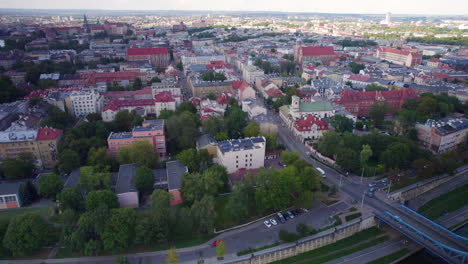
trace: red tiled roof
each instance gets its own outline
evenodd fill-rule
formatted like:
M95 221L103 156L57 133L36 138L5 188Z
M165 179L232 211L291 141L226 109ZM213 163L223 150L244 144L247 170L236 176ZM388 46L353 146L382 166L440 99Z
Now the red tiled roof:
M168 52L167 48L128 48L127 50L127 54L130 55L153 55L164 54L168 54Z
M302 55L305 56L313 56L332 55L336 55L332 46L308 46L306 47L302 47Z
M230 97L227 93L223 93L217 97L217 103L220 104L228 104L230 99Z
M155 95L155 101L158 102L174 102L175 100L170 91L164 91Z
M328 123L324 121L319 119L316 117L312 115L308 115L308 116L299 120L295 122L294 127L295 125L296 130L301 131L311 131L311 126L315 124L318 127L317 130L328 130Z
M246 87L250 86L247 82L243 81L233 81L232 84L232 88L235 89L240 89L242 92Z
M411 88L408 88L399 90L381 91L372 91L358 92L354 92L350 90L345 90L341 93L341 97L340 102L356 102L370 100L375 100L376 96L381 96L386 99L395 98L402 98L406 99L413 98L417 98L416 92Z
M63 131L59 129L51 128L39 128L36 140L53 140L62 135Z
M155 100L151 99L130 100L125 100L113 99L104 107L103 111L109 110L116 111L124 107L135 107L153 105L155 102Z
M92 25L91 30L105 30L104 26L93 26Z
M430 62L440 62L440 59L438 58L432 57L434 58L429 59Z
M207 120L211 118L211 117L212 116L207 114L202 116L201 115L200 120L205 121L203 120Z
M271 88L266 91L266 93L267 95L273 98L275 98L279 97L283 95L281 91L279 89L275 88Z

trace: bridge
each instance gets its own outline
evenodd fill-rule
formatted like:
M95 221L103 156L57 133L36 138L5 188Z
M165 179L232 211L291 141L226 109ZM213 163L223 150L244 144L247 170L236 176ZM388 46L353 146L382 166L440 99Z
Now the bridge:
M450 264L461 264L468 263L468 239L452 232L444 227L428 219L407 207L400 204L399 209L395 208L394 210L376 212L372 213L381 221L387 224L396 230L402 233L406 236L436 255L440 257Z

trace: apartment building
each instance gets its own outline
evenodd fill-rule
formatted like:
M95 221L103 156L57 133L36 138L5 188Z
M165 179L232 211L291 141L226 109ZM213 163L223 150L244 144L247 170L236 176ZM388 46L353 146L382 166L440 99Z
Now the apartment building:
M161 68L165 69L169 64L170 56L167 48L127 48L127 61L148 61L155 67Z
M138 141L146 141L153 146L155 151L161 160L166 157L166 141L164 131L164 120L145 120L141 126L134 127L131 132L121 132L119 133L111 132L108 138L108 150L111 155L117 156L122 147L128 146Z
M232 140L220 141L217 144L217 163L227 168L228 173L233 173L241 169L255 169L259 168L264 167L265 152L266 146L266 141L264 137L252 137L254 138L236 139Z
M422 55L414 52L410 52L408 51L391 48L379 48L376 53L376 57L386 60L392 63L409 67L413 67L413 66L421 64L422 60Z
M464 118L445 118L437 121L433 120L428 120L423 124L419 123L415 125L418 135L418 139L423 146L435 153L443 153L454 149L460 145L466 144L468 129L468 119Z
M71 102L72 108L72 114L76 116L86 116L91 113L100 113L102 109L103 105L103 98L97 91L91 90L93 91L75 91L71 93L69 97Z
M264 75L264 71L257 67L253 65L247 65L243 67L242 68L242 76L243 80L252 85L255 83L255 79L260 76Z
M21 153L29 152L33 154L36 160L37 167L53 168L58 162L58 145L63 135L63 131L59 129L49 128L40 128L35 130L29 129L14 131L6 131L0 132L0 160L9 157L16 157Z
M323 133L329 130L328 123L318 117L311 115L307 115L294 122L292 130L295 136L303 142L307 139L316 140L320 139L322 137Z

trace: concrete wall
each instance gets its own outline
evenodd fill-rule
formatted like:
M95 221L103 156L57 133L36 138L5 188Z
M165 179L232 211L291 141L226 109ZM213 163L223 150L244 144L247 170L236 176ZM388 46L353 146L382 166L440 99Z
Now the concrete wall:
M399 200L403 204L405 201L413 199L428 191L429 191L438 186L452 179L457 176L442 175L436 178L430 179L429 180L417 183L401 189L391 193L390 197L395 200Z
M365 230L376 225L374 216L363 219L358 219L342 226L325 231L321 234L316 235L305 238L294 243L290 243L255 253L253 257L248 255L240 258L237 260L225 263L234 264L260 264L269 263L291 257L331 244L353 235L358 232Z

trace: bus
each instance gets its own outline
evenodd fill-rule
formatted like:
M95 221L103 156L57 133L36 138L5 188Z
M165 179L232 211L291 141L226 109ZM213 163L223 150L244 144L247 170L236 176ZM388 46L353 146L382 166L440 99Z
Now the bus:
M326 178L326 175L324 170L320 168L317 167L316 170L317 168L317 172L318 171L322 174L322 178Z

